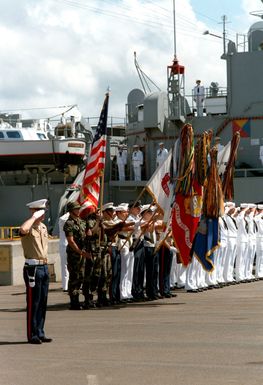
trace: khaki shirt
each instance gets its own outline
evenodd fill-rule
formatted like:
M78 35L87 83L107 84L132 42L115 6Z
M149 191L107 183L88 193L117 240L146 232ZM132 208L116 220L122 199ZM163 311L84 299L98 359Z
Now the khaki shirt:
M24 235L21 237L21 241L24 253L24 257L27 259L37 259L41 260L47 258L48 250L48 232L46 227L44 223L40 223L40 225L36 227L33 226L30 230L28 234Z

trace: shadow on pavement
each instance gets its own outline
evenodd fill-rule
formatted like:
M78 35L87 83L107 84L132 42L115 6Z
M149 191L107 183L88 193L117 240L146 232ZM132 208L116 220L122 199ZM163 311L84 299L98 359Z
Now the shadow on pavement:
M28 344L28 342L26 341L11 341L13 342L9 341L0 341L0 345L19 345Z

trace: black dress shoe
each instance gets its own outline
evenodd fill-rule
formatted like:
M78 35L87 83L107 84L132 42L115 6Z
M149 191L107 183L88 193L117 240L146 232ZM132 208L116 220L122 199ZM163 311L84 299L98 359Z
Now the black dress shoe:
M52 338L50 338L43 336L45 337L41 337L40 340L40 341L44 343L48 343L52 342Z
M191 290L186 290L187 293L196 293L199 291L196 289L189 289Z
M33 338L27 342L31 343L29 344L42 344L42 340L38 338Z

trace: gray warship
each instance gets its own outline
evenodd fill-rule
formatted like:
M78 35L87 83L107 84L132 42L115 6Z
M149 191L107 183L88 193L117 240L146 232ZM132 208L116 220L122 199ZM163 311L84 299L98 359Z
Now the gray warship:
M226 145L231 139L234 131L239 131L241 138L237 155L234 183L236 203L245 202L261 202L263 185L263 137L262 133L263 121L263 78L262 74L263 60L263 12L258 11L253 13L261 19L252 24L246 36L234 42L225 38L224 32L222 37L223 51L220 59L225 61L227 83L225 87L219 87L215 79L208 88L204 88L204 102L202 114L198 114L194 98L194 90L191 95L185 95L185 68L180 64L175 55L172 64L167 66L167 90L146 91L149 79L139 66L135 55L135 65L142 84L142 89L137 88L130 91L127 98L126 111L126 118L127 122L124 140L118 142L127 145L127 155L126 177L125 181L119 181L115 160L117 148L116 141L112 144L113 138L109 139L109 153L111 158L107 165L105 177L105 200L117 203L137 198L156 168L156 156L159 142L164 142L165 148L170 149L179 135L182 126L186 123L190 123L193 127L196 138L205 130L212 129L214 137L220 137L221 145ZM142 167L142 181L135 181L131 164L132 146L139 145L144 155L144 163ZM143 200L148 204L147 196L142 196Z

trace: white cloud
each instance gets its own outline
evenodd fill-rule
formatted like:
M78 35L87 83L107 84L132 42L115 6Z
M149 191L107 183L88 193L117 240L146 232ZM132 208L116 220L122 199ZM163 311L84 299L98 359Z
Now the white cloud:
M1 0L0 9L0 34L6 37L0 41L1 55L0 69L2 76L0 82L0 101L1 109L7 108L56 106L68 104L78 104L84 116L98 116L107 86L112 89L109 114L115 116L124 116L127 96L131 89L141 87L134 65L133 52L137 51L137 58L145 73L153 79L162 89L166 90L166 69L173 61L173 27L172 2L168 0L159 1L127 0L112 1L80 0L71 1L63 0L20 0ZM179 62L186 67L186 93L190 94L196 78L201 78L204 85L208 86L213 81L217 81L220 86L225 86L225 62L220 59L223 50L221 40L210 36L202 36L203 31L209 29L205 23L199 20L190 4L190 0L176 1L177 51ZM242 0L243 8L251 10L251 4L256 5L258 0Z

